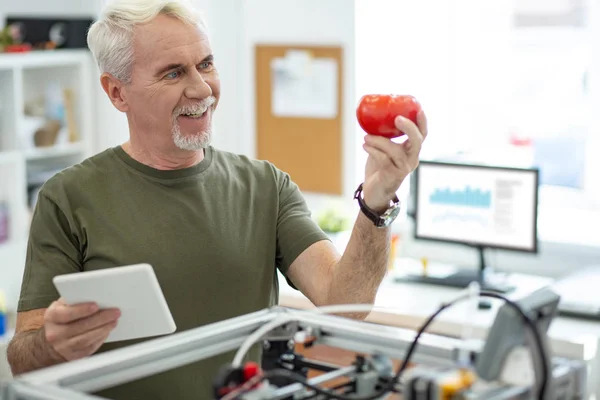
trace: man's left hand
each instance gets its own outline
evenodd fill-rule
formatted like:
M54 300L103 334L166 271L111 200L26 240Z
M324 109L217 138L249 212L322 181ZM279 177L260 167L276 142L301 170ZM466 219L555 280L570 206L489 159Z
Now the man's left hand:
M363 184L363 194L366 205L372 210L381 212L387 209L403 181L418 165L420 152L423 142L427 135L427 123L425 115L422 110L417 117L417 124L406 118L399 116L395 119L395 124L398 129L406 134L407 139L402 143L395 143L390 138L372 135L366 135L363 147L369 155L366 165L365 174L365 180Z

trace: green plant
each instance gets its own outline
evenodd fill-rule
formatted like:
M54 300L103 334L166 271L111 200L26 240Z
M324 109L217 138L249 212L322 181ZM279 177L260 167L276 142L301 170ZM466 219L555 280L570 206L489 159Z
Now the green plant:
M332 207L327 208L317 215L317 223L322 230L329 233L335 233L345 231L351 228L351 223L346 213L341 210L340 211L340 207Z
M0 51L3 51L4 47L7 46L12 45L14 42L11 32L8 26L6 27L0 31Z

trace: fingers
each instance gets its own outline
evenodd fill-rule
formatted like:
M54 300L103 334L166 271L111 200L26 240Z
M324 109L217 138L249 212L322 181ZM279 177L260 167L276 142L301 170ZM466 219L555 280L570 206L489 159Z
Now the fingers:
M397 143L393 142L387 138L373 135L367 135L365 138L365 143L383 153L383 155L377 158L379 166L385 167L386 163L391 164L397 168L403 170L407 169L411 159L410 155L404 147L407 142L401 143ZM381 160L381 157L386 157L388 161Z
M107 310L102 310L93 315L68 324L61 325L57 325L54 329L59 337L66 339L78 336L112 322L116 322L120 316L120 313L118 309L105 309Z
M425 114L423 110L422 110L418 113L417 118L417 124L420 131L424 141L427 136L428 132L427 119Z
M50 323L63 324L69 323L79 319L87 317L92 315L98 311L98 306L93 303L84 303L73 305L67 305L61 300L51 303L44 316L45 321Z
M366 137L365 142L366 142L363 146L364 150L373 158L379 167L387 168L392 167L397 167L393 162L391 158L387 154L387 152L381 149L382 144L375 140L370 140ZM388 139L383 139L388 142L391 143Z
M96 328L62 342L55 347L56 351L63 355L66 359L71 360L82 358L93 354L104 342L112 330L116 327L117 323L116 321L112 321Z
M70 360L87 356L93 354L102 344L115 326L120 315L120 310L114 309L98 310L97 304L87 304L67 305L59 299L49 307L44 316L44 325L45 339L53 350L66 360Z
M401 116L397 116L395 122L396 128L405 133L408 138L408 143L410 143L406 146L410 149L411 153L419 153L424 137L418 126L413 122L409 119Z

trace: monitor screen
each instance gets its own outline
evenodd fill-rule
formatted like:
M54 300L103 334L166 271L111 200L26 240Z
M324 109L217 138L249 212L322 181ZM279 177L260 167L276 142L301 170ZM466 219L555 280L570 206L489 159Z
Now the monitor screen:
M421 161L415 175L415 237L419 239L428 239L486 247L531 252L537 252L537 214L538 192L538 170L446 163L426 161Z

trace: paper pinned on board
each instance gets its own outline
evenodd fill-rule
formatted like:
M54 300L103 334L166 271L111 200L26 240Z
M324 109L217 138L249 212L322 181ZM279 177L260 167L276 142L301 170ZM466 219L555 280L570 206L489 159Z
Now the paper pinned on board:
M274 58L271 63L272 91L272 115L279 117L289 117L330 119L337 117L338 112L338 75L337 60L330 58L313 58L309 51L289 50L284 58Z

